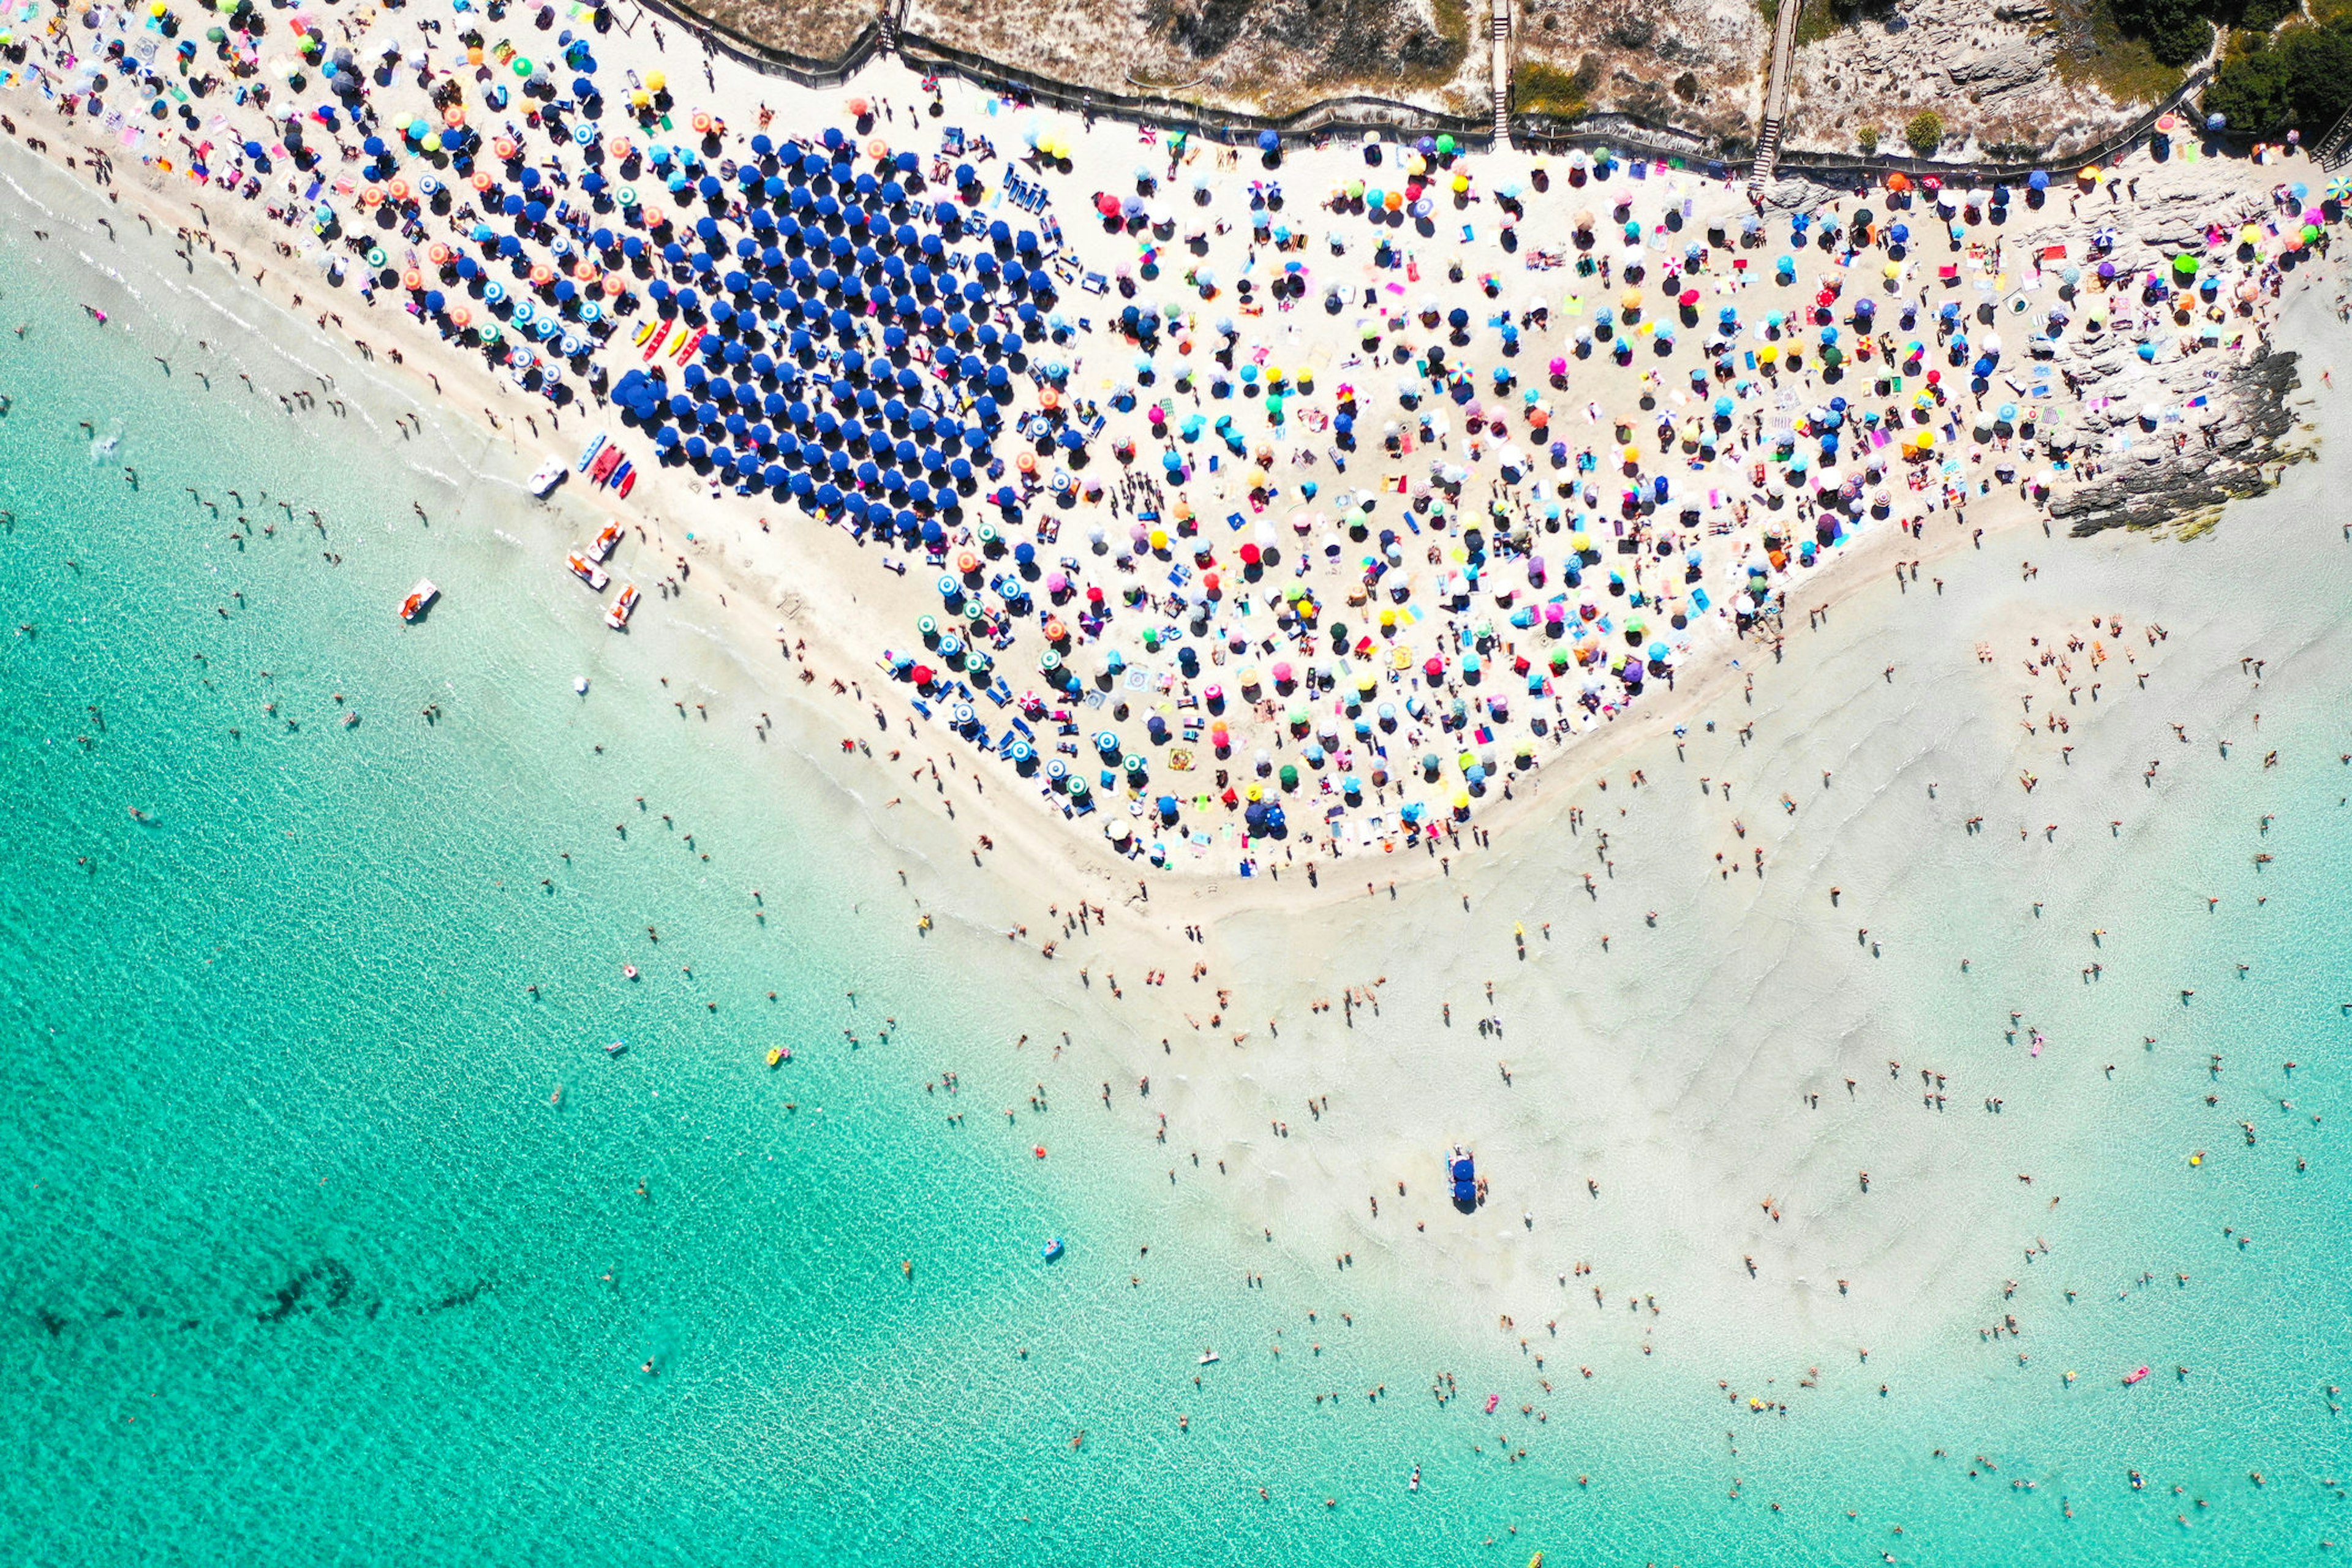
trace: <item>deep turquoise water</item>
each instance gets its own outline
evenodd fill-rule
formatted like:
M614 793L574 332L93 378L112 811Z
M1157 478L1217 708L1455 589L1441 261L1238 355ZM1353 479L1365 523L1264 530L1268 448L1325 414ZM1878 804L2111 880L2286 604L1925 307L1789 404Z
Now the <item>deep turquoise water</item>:
M2076 987L2019 976L2017 994L2066 1039L2169 1032L2178 972L2200 973L2196 1031L2135 1072L2103 1112L2048 1121L2048 1164L2075 1173L2071 1315L2037 1300L2030 1370L2004 1345L1935 1334L1794 1393L1809 1348L1780 1370L1787 1417L1733 1410L1693 1362L1577 1347L1607 1374L1593 1394L1565 1386L1541 1427L1514 1414L1531 1384L1516 1350L1453 1335L1446 1281L1254 1252L1211 1195L1160 1183L1159 1150L1057 1078L1070 1105L1007 1134L993 1112L1045 1073L1006 1055L1003 1021L1060 1005L952 930L920 939L892 862L812 765L741 723L751 671L653 613L614 638L550 563L562 527L494 482L433 483L495 458L463 431L422 445L229 389L268 353L219 323L180 332L120 299L103 332L72 307L98 289L71 248L14 230L0 244L0 309L33 330L0 341L9 612L0 671L0 1000L9 1113L0 1119L0 1555L23 1563L402 1561L1524 1562L1818 1563L2312 1560L2346 1533L2352 1456L2322 1390L2350 1380L2343 1002L2352 1001L2340 598L2287 596L2264 608L2266 647L2307 647L2263 728L2305 738L2260 785L2281 814L2270 868L2250 862L2244 776L2214 774L2130 860L2053 864L2053 910L2117 901L2166 910L2134 938L2178 961ZM2004 963L2023 883L1958 861L1919 873ZM1886 1028L1970 1050L1923 962L1885 983ZM2250 896L2259 881L2278 918L2200 925L2197 889ZM448 595L425 625L403 628L392 606L420 573ZM2212 1286L2116 1292L2140 1272L2178 1267ZM2229 1101L2206 1107L2205 1050L2227 1051ZM965 1126L923 1085L961 1072ZM2178 636L2230 636L2222 600ZM2163 1373L2127 1395L2114 1374L2136 1360ZM1465 1396L1441 1408L1423 1391L1444 1368ZM1194 1356L1212 1342L1228 1361L1194 1388Z

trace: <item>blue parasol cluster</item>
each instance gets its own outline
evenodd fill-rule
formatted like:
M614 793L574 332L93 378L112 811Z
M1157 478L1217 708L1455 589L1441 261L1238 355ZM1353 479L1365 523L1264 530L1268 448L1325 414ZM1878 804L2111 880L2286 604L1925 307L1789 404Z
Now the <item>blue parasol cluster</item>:
M704 211L656 226L649 241L596 231L594 247L656 270L646 290L671 331L681 322L698 334L675 382L631 368L609 395L668 461L682 462L911 542L940 534L984 473L1003 472L992 453L1013 383L1057 290L1034 233L971 223L954 202L927 202L915 154L865 158L840 130L826 130L817 148L754 138L754 158L726 182L709 173L694 179L665 148L650 154L656 170L670 169L671 188Z

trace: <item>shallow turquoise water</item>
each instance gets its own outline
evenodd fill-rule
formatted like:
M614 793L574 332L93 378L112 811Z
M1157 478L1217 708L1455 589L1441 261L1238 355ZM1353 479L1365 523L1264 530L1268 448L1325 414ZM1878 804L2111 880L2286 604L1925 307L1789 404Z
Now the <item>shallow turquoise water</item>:
M1516 1350L1430 1332L1449 1282L1253 1252L1202 1191L1160 1186L1159 1152L1084 1095L1011 1135L990 1118L1036 1074L1004 1055L998 1018L1052 1000L950 931L925 942L883 852L787 746L668 708L748 679L656 612L614 638L550 561L559 527L489 482L457 496L419 474L493 461L462 432L430 449L188 384L201 353L136 306L101 333L71 308L95 286L67 246L0 239L0 303L36 330L0 342L11 627L0 655L0 1015L11 1047L0 1226L0 1552L16 1562L896 1561L918 1554L994 1562L1549 1561L1718 1563L2305 1560L2342 1532L2352 1457L2322 1390L2352 1373L2339 1120L2352 923L2337 611L2317 596L2272 606L2265 648L2311 639L2263 728L2299 737L2251 808L2242 774L2206 769L2128 862L2053 861L2032 892L2011 861L1940 849L1918 875L1984 942L1976 992L1897 945L1876 995L1890 1034L1948 1042L1955 1062L2106 1086L2079 1039L2130 1068L2103 1115L2004 1126L2076 1182L2066 1312L2039 1298L2029 1368L2010 1345L1937 1336L1792 1390L1809 1350L1778 1373L1786 1417L1734 1409L1690 1362L1573 1344L1604 1375L1521 1417L1532 1376ZM2021 899L2047 896L2053 919L2117 903L2154 910L2095 987L2034 963ZM1982 1024L1994 983L2069 1047L2027 1068ZM403 628L392 605L421 572L448 595L425 625ZM2264 913L2209 921L2193 895L2259 889ZM2249 810L2276 809L2273 867L2250 862ZM922 1084L961 1071L965 1127ZM247 491L247 539L233 543L228 486ZM1444 1368L1465 1396L1441 1408L1423 1391ZM1167 1259L1130 1289L1139 1237ZM2117 1289L2182 1268L2197 1288ZM2161 1373L2126 1394L2116 1372L2145 1360ZM1056 1232L1075 1245L1049 1269L1035 1247ZM1193 1386L1199 1346L1227 1357Z

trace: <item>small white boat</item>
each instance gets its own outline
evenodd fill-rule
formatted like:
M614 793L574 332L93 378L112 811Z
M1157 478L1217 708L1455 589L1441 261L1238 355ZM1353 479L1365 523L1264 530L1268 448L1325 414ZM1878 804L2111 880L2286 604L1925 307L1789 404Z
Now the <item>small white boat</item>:
M604 618L607 626L616 630L625 629L640 596L639 589L633 584L625 586L615 601L607 611Z
M623 529L617 520L609 520L588 546L588 552L593 559L599 562L608 561L623 539Z
M400 604L400 615L404 622L415 622L437 600L439 590L429 579L421 579Z
M599 593L609 584L609 574L585 554L575 552L566 556L566 565L574 576Z
M1212 1349L1204 1351L1199 1359L1198 1364L1204 1366L1217 1363L1221 1359L1218 1353Z
M562 481L569 470L567 466L561 458L550 458L535 470L527 482L531 494L544 498Z

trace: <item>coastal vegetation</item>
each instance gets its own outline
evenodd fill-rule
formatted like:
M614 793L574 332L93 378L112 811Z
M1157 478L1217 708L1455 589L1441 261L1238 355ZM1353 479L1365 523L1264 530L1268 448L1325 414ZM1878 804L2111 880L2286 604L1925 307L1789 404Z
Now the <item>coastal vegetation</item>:
M1573 72L1549 61L1533 60L1518 65L1513 75L1513 107L1518 112L1548 116L1565 121L1576 119L1591 110L1591 96L1600 81L1601 70L1596 57L1587 54Z
M2129 32L2109 0L2058 0L2055 8L2061 19L2063 43L2054 64L2061 82L2090 84L2121 103L2158 102L2179 89L2186 74L2180 66L2160 60L2147 37Z
M2145 41L2157 60L2171 67L2186 67L2204 58L2211 47L2217 26L2257 32L2268 31L2297 10L2294 0L2106 0L2123 35Z
M2295 24L2275 34L2243 30L2233 34L2218 72L2202 97L2206 112L2223 114L2231 129L2242 134L2267 135L2299 127L2307 138L2318 138L2352 105L2352 8L2338 7L2335 19L2321 25Z

